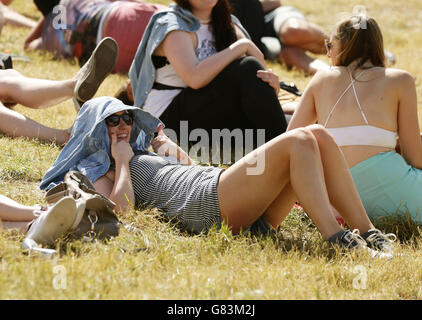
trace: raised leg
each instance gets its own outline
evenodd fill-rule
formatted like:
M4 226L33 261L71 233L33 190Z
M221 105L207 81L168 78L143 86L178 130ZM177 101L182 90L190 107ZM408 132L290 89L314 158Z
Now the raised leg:
M320 125L314 125L307 127L315 137L319 146L325 180L330 201L342 216L351 229L357 229L363 233L374 227L367 215L364 207L361 201L346 161L343 154L335 142L334 138Z
M270 141L236 163L221 175L218 192L222 217L236 234L240 229L245 229L262 215L273 227L277 227L287 215L295 199L300 202L321 233L324 239L328 239L332 235L340 230L330 203L340 212L347 223L353 229L357 229L362 233L374 228L366 213L358 194L344 157L331 135L321 126L315 125L286 133ZM265 168L261 175L248 175L247 170L253 162L253 157L265 163Z
M341 230L333 215L324 179L324 175L318 145L314 136L308 129L297 129L277 137L246 156L221 174L218 191L222 219L227 222L235 234L243 229L245 229L265 213L265 219L275 227L280 224L286 215L286 211L292 202L293 197L292 190L320 231L325 240L335 233ZM255 166L249 163L254 163L254 157L258 166L264 165L263 173L256 175L247 174L247 170Z
M12 69L0 70L0 101L5 102L15 102L34 109L42 108L54 105L66 100L72 97L74 88L76 83L75 79L59 81L48 80L25 77L17 71Z

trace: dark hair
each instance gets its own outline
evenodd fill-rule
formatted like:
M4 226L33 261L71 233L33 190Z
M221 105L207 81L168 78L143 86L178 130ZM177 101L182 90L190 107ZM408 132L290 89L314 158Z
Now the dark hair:
M342 66L348 66L351 62L358 60L357 68L362 66L365 62L370 61L375 66L385 67L385 58L382 33L377 23L374 18L363 16L352 16L339 22L336 29L335 38L340 41L341 51L337 57L337 65Z
M222 51L233 43L237 40L237 38L233 22L232 23L231 14L232 10L228 0L219 0L215 6L212 11L211 24L214 33L216 49L218 51ZM191 10L191 6L188 0L174 0L178 5L184 9Z
M128 95L127 87L126 86L122 86L114 96L116 98L123 102L126 105L130 105L130 106L134 105L134 101L129 98L129 93Z

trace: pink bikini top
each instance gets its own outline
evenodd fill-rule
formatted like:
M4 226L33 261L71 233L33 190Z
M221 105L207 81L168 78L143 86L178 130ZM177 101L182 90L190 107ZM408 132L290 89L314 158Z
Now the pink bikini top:
M325 128L339 102L351 87L352 87L358 107L365 122L365 125L348 126L344 127L328 128L327 129L333 136L336 142L340 146L346 146L359 145L384 147L394 149L396 144L397 133L392 131L370 125L362 108L357 95L355 85L356 80L365 70L357 75L356 79L353 78L348 68L346 68L349 74L351 81L349 85L341 95L331 110L324 124Z

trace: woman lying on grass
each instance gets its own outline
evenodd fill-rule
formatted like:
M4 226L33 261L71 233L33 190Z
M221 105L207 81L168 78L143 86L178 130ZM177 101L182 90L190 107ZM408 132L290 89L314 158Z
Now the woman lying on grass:
M45 108L59 103L73 97L76 111L78 111L82 103L92 98L103 81L111 71L117 58L118 52L118 48L116 42L111 38L105 38L98 45L84 67L80 69L74 78L60 81L56 81L26 77L14 69L0 70L0 133L15 137L25 137L39 139L45 141L55 142L60 145L64 144L68 141L70 134L70 130L47 127L7 107L18 103L33 109Z
M328 54L332 61L333 67L328 71L322 71L316 74L309 84L289 125L289 130L301 127L317 122L324 125L342 149L366 211L371 218L396 214L402 215L409 214L416 223L422 223L422 145L418 120L416 91L413 77L406 71L385 67L384 59L383 38L379 26L372 17L353 16L339 22L335 31L327 45ZM397 137L399 138L401 154L396 152Z
M161 121L139 108L126 106L116 99L108 97L92 99L84 104L76 120L70 140L43 179L40 189L49 189L63 180L64 175L70 170L79 170L91 180L98 191L115 202L117 211L123 212L131 206L152 205L164 211L166 217L176 221L181 229L193 233L207 232L212 226L226 223L235 234L247 230L255 234L267 234L273 232L290 212L295 200L299 200L325 240L350 248L366 246L383 251L391 251L392 247L390 240L372 225L359 198L344 157L332 138L325 129L317 125L295 130L278 136L246 156L226 170L215 167L194 165L192 160L163 133ZM330 202L336 207L351 228L359 230L361 238L357 233L341 229L334 217ZM263 169L261 173L254 172L258 167ZM148 151L151 143L154 152ZM157 129L158 136L152 139Z

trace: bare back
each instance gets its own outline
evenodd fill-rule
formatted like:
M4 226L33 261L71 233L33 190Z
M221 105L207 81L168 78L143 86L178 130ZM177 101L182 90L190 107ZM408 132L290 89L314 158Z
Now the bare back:
M325 124L327 128L333 128L365 125L365 115L368 123L372 126L394 132L398 132L398 119L399 97L397 87L397 75L400 74L400 70L375 67L364 70L360 69L353 72L354 86L363 114L360 109L352 87L350 87L351 81L349 73L345 67L333 67L331 70L323 72L320 76L320 81L316 81L313 92L316 114L318 123ZM364 160L381 152L391 151L393 149L377 146L352 145L341 147L343 152L350 167L351 167ZM335 109L333 108L338 100L338 103ZM344 95L339 99L344 92Z

